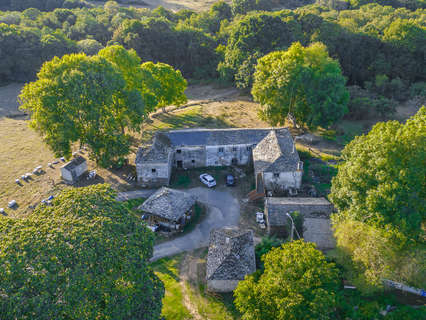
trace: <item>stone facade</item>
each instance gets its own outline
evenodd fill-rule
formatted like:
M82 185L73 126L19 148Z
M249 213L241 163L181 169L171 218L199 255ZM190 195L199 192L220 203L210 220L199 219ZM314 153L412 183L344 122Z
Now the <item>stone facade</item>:
M138 181L139 184L146 187L154 187L169 186L172 172L172 161L173 155L169 154L166 161L148 161L144 162L136 163L136 169Z
M88 168L86 159L80 156L78 156L67 163L60 168L62 178L68 183L72 183L70 184L77 182L80 177L86 172L87 172Z
M300 189L302 181L303 171L299 170L294 171L286 172L263 172L263 179L266 191L270 191L274 194L279 194L283 193L290 188Z
M219 166L242 166L254 164L256 176L263 178L266 191L284 191L292 188L299 189L301 184L302 168L297 152L294 148L293 140L288 130L283 128L274 130L268 129L193 129L177 130L157 133L152 146L139 149L136 159L136 166L138 181L143 187L156 187L169 184L172 171L172 167L186 169Z
M318 249L323 250L333 249L336 245L331 226L331 222L330 218L324 217L309 217L304 219L303 230L303 236L304 240L308 242L312 242L316 244Z

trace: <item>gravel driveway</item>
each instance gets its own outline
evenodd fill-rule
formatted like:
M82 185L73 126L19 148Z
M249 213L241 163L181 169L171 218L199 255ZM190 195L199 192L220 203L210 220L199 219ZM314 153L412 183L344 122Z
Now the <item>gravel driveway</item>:
M209 242L210 231L215 228L219 228L227 226L238 226L240 215L240 208L239 201L226 188L210 189L201 187L184 190L197 197L199 201L207 206L207 216L189 233L181 237L154 246L154 252L152 261L165 257L207 246Z

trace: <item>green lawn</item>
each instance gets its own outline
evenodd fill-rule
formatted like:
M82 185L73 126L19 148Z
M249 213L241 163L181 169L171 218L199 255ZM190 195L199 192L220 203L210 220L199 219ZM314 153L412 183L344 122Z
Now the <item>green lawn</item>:
M172 258L165 258L157 261L152 265L156 274L161 280L164 283L166 291L162 302L163 306L162 314L166 320L178 320L193 319L188 309L183 305L183 296L179 276L179 266L183 256L179 255Z
M152 264L154 270L158 277L163 281L166 291L163 301L163 309L162 314L166 320L173 320L194 319L189 310L185 307L184 300L190 301L194 313L202 319L209 320L225 320L240 319L239 313L234 307L232 293L228 294L214 294L210 293L206 290L204 278L205 274L205 256L207 251L203 249L196 252L201 256L195 261L189 263L195 263L199 266L197 274L191 276L197 280L192 279L191 283L187 281L182 280L179 276L183 261L184 255L178 255L173 257L160 259Z

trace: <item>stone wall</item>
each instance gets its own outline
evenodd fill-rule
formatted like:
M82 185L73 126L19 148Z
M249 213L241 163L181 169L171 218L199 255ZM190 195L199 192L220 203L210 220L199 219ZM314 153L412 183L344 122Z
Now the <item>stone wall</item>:
M169 185L172 171L171 162L172 164L172 156L173 155L169 154L168 162L151 162L137 163L136 166L137 175L138 183L143 187L158 187L162 186Z
M61 168L61 174L62 178L68 182L72 183L76 182L79 178L81 176L88 170L87 162L85 160L84 162L70 170L66 168Z
M250 163L252 155L252 144L244 144L242 145L234 145L212 146L206 146L206 166L219 166L242 165L246 165Z
M174 152L174 156L173 167L181 167L185 169L195 168L200 167L206 167L206 151L205 147L201 146L197 146L195 147L181 147L183 148L176 147Z
M303 226L304 227L303 236L305 241L310 242L316 243L317 247L322 250L331 249L335 248L336 245L331 226L331 222L329 218L305 218Z
M277 193L281 191L288 190L289 188L293 188L300 189L302 183L302 179L303 171L295 171L291 172L280 172L277 177L273 172L263 172L263 178L266 191L271 191Z
M207 280L207 287L208 291L215 292L224 292L222 293L228 292L232 292L237 286L240 280Z

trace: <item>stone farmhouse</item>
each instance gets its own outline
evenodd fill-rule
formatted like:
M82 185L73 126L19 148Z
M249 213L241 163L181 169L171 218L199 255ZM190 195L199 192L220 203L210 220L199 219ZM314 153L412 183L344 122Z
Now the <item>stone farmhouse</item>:
M158 224L171 230L179 230L183 228L187 222L191 219L196 201L195 197L183 191L163 187L158 190L146 200L143 204L138 207L139 210L145 213L148 217L148 224L153 225Z
M193 129L175 130L156 133L152 145L140 148L135 159L138 183L144 187L157 187L169 185L173 168L187 169L214 166L249 165L253 163L256 177L256 193L264 196L266 192L276 192L300 188L303 172L303 164L300 160L291 135L287 128L279 129Z
M255 252L254 248L253 233L251 230L243 230L236 228L229 228L225 228L212 230L210 236L210 242L208 251L206 277L208 290L215 292L230 292L235 289L239 281L244 280L245 276L256 272Z

